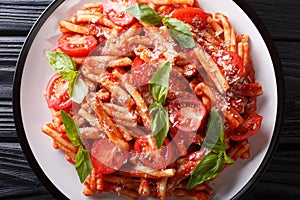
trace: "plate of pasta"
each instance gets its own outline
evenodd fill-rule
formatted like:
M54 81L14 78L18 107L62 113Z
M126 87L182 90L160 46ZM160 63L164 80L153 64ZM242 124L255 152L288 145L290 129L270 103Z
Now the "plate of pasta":
M105 0L101 1L55 0L43 13L31 31L20 54L14 81L14 110L16 126L22 148L33 170L53 195L60 199L191 199L199 200L212 199L239 199L249 191L262 174L270 160L278 141L282 121L283 105L283 82L280 62L270 37L253 11L243 1L191 0Z

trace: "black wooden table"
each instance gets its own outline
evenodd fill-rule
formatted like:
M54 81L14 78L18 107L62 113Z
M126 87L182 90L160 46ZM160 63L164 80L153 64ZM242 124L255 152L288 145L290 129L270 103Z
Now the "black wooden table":
M283 129L277 150L271 162L266 171L257 184L247 197L247 199L300 199L300 90L300 0L245 0L256 12L266 26L274 41L278 51L283 67L286 85L285 116ZM37 179L24 156L20 147L13 120L12 95L13 78L16 67L17 58L27 34L39 16L51 2L51 0L1 0L0 3L0 199L55 199Z

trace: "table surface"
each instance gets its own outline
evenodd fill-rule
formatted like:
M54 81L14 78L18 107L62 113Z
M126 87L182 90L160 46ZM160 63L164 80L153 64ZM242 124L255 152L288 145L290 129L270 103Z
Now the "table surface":
M299 90L300 82L300 0L245 0L255 11L264 23L276 45L280 59L282 63L286 87L285 96L285 117L278 147L270 164L261 178L254 188L249 193L246 198L249 199L300 199L300 136L299 132L300 126L300 94ZM30 29L39 16L51 2L51 0L1 0L0 3L0 108L0 199L55 199L40 182L33 172L24 156L18 140L13 118L12 95L13 78L16 67L16 62L24 41Z

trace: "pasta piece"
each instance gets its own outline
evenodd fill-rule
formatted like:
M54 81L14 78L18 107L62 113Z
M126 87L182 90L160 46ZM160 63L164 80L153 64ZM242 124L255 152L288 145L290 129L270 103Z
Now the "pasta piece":
M100 100L97 100L97 102L90 102L91 104L91 106L94 110L98 118L103 130L111 141L116 145L122 149L128 151L129 149L129 145L128 143L123 137L112 121L109 117L105 112L103 108L103 106Z
M130 78L128 74L125 74L123 75L117 72L113 73L120 79L123 85L131 96L132 96L135 101L137 108L138 111L141 117L145 127L150 130L151 123L151 119L149 115L149 111L148 106L145 102L141 95L132 84L129 83L128 79Z
M187 4L188 6L192 6L194 4L194 0L152 0L150 1L157 5L165 5L180 4Z
M106 26L110 28L113 28L119 30L122 28L116 25L107 18L106 17L104 14L98 13L96 14L98 15L88 14L80 14L75 16L71 19L73 23L89 23L100 24Z
M228 19L224 14L220 13L216 13L215 16L215 18L221 22L224 32L224 40L228 50L235 52L237 51L236 42L236 35L235 31L231 25Z
M98 8L102 8L102 3L98 2L94 2L96 3L88 3L84 4L83 8L85 9Z
M151 192L149 184L149 179L145 178L141 178L140 181L139 190L138 188L139 195L144 196L148 196L152 193Z
M207 19L207 21L214 30L216 35L217 36L221 35L224 31L223 29L218 23L215 19L209 16Z
M128 200L137 200L139 196L138 192L135 190L134 189L121 186L115 185L108 183L107 182L104 186L104 190L102 191L112 192L117 193L122 196Z
M122 172L125 176L130 175L130 176L135 177L148 178L152 178L154 179L166 177L171 177L175 176L175 169L171 168L167 169L153 169L146 166L143 166L142 164L138 164L134 166L130 174L126 173L127 172Z
M132 112L131 112L126 108L110 103L104 103L103 106L104 109L107 114L114 119L117 118L121 120L131 121L131 122L136 124L137 122L137 115Z
M48 123L43 125L42 130L45 134L49 135L53 140L54 145L58 148L62 150L66 155L66 160L68 160L70 162L75 164L76 162L77 147L74 146L70 141L63 138L61 136L58 132L55 131L50 123Z
M72 23L65 20L61 20L63 21L60 21L59 26L60 24L60 27L72 32L83 34L85 34L89 33L89 29L86 27Z
M203 48L199 47L195 47L193 50L195 54L204 68L206 72L213 81L219 91L219 92L224 93L228 88L229 90L229 85L222 73L215 62L214 61L210 56Z
M126 67L132 65L132 60L130 58L126 57L124 58L122 58L110 61L107 63L106 67L110 67L114 68L121 67Z
M237 127L242 123L243 123L243 119L239 113L233 108L229 105L229 104L223 97L218 94L212 89L202 82L195 87L195 93L198 94L200 89L206 96L210 98L212 104L218 106L225 117L235 129ZM222 103L221 105L218 105L218 103L220 104L221 101Z
M157 196L161 199L165 199L167 195L167 183L168 179L167 177L165 178L158 179L157 184Z
M59 133L53 129L51 124L49 123L47 123L43 125L42 130L45 133L53 138L54 141L62 145L71 152L75 153L76 155L77 151L77 148L68 140L61 137L60 133Z

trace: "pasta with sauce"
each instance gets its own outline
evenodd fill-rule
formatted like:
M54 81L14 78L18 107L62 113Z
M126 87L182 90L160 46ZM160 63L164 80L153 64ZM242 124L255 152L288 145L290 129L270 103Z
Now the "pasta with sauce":
M66 160L76 165L77 173L86 173L81 178L85 187L83 194L88 196L103 192L113 192L127 199L137 199L142 196L164 199L170 196L187 199L208 199L213 195L213 191L209 186L209 182L218 176L216 175L236 160L250 158L250 145L247 139L257 133L263 119L256 111L257 97L263 94L261 85L255 80L255 72L251 58L248 35L236 33L227 16L221 13L207 14L195 0L168 0L164 1L148 0L130 0L125 2L106 0L105 1L85 4L69 19L64 19L59 22L59 27L62 34L58 41L57 48L53 49L50 60L50 65L66 63L73 68L67 71L61 66L50 80L46 88L45 97L52 114L52 120L43 125L42 131L53 139L53 147L62 150L66 155ZM201 163L206 161L209 155L222 163L215 174L199 181L199 176L210 173L201 168ZM80 135L75 142L68 132L71 128L66 123L66 113L75 123ZM207 136L216 125L212 123L221 119L220 135L215 136ZM86 88L86 94L78 101L72 95L78 95L76 87ZM86 151L88 155L91 166L78 158L78 154ZM168 77L167 87L165 81L158 77ZM76 76L76 80L67 78ZM72 84L75 85L70 94ZM197 178L193 179L194 173Z

